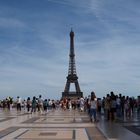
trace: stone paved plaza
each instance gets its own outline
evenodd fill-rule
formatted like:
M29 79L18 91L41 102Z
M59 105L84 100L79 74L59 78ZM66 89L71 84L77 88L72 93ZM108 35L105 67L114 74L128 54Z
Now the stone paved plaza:
M12 111L4 110L0 109L0 139L3 140L107 140L105 139L112 140L126 140L124 139L130 140L128 139L139 140L140 138L140 120L138 116L136 120L136 118L130 121L126 120L125 121L120 120L117 122L109 122L105 121L104 117L100 116L99 120L101 120L97 123L91 123L87 114L88 113L80 112L77 110L65 110L65 111L60 109L54 110L49 111L47 114L41 114L37 112L32 114L29 114L23 111L19 112L17 112L14 108Z

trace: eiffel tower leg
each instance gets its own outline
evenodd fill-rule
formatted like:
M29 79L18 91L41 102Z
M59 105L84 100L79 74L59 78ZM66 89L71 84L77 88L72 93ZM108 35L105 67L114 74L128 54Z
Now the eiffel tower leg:
M78 81L76 81L75 84L76 92L81 92L80 89L80 87Z
M67 92L68 94L70 87L70 82L68 81L67 80L64 92Z

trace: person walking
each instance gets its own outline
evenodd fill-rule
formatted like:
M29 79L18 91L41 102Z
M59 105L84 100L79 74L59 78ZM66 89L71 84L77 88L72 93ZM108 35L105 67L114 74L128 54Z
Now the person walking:
M31 101L29 96L27 99L27 112L29 113L31 106Z
M94 122L98 121L97 120L96 114L97 110L97 100L96 96L92 96L91 95L90 104L90 118L91 122L93 122L93 118L94 118ZM95 93L93 94L95 95Z
M20 97L18 95L17 98L17 111L21 111L21 107L22 101Z
M43 106L43 102L44 102L41 95L39 95L38 101L39 111L42 115L44 110Z
M32 100L32 108L31 113L34 112L36 112L37 103L35 95Z

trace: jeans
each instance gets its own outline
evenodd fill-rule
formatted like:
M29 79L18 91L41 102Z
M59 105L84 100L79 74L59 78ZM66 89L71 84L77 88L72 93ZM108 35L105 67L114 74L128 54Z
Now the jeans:
M96 109L90 108L90 115L91 119L93 115L95 122L96 120Z

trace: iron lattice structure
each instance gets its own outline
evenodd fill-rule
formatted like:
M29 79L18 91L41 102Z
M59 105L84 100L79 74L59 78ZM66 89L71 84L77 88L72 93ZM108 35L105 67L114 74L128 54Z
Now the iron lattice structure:
M70 98L81 98L79 97L83 96L83 94L80 89L80 87L78 81L78 77L76 73L76 67L75 60L74 45L74 33L71 29L70 36L70 46L69 61L69 66L67 79L65 87L64 92L62 92L62 99L63 97ZM71 83L74 83L75 87L75 91L70 91L70 87Z

